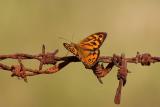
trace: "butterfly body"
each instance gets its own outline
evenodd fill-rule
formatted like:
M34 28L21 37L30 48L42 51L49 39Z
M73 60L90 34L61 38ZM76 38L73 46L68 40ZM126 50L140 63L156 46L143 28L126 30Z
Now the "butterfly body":
M90 68L94 66L97 62L97 60L99 56L100 52L99 49L105 39L107 35L107 33L103 32L100 32L93 34L84 39L79 43L75 44L77 43L70 43L72 44L64 43L63 42L64 47L69 51L72 53L81 60L81 61L85 66L86 68Z

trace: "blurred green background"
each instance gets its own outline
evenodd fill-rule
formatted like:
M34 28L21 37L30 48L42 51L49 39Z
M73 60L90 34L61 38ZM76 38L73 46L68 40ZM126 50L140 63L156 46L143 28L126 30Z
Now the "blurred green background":
M69 41L59 39L60 36L76 43L85 37L93 33L101 31L108 32L108 36L101 48L101 55L105 55L110 56L114 53L120 54L121 53L125 53L127 57L135 56L137 51L142 52L148 52L156 56L160 55L160 0L84 0L86 1L78 0L0 0L0 54L25 53L35 54L41 52L41 45L45 44L48 51L52 51L58 48L59 50L58 56L64 56L67 52L61 43ZM96 78L90 70L86 70L81 63L72 63L57 73L52 75L40 75L29 78L29 83L25 83L15 78L10 78L10 73L1 70L0 75L0 107L116 107L113 101L118 82L116 78L117 69L115 67L108 76L103 79L104 85L99 84ZM128 81L122 92L122 101L119 107L139 107L143 106L148 107L159 107L160 91L160 84L159 80L160 76L160 64L158 63L148 67L142 67L141 65L129 64L128 67L132 73L128 75ZM24 61L27 67L35 68L39 67L37 61ZM7 64L14 64L18 61L10 60L3 62Z

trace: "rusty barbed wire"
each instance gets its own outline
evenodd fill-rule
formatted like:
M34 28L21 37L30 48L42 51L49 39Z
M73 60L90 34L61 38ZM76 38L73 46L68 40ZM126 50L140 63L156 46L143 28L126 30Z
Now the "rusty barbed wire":
M0 69L12 72L11 77L18 77L18 79L23 79L26 83L27 81L27 77L32 76L34 76L42 74L51 74L55 73L59 71L70 63L73 62L80 62L80 60L75 56L71 56L59 57L57 56L58 50L58 49L53 52L46 52L45 45L43 45L42 48L42 52L39 54L32 55L30 54L21 53L5 55L0 55L0 61L10 59L14 59L18 61L18 64L16 65L8 65L1 63L0 64ZM119 84L117 89L116 92L115 98L114 100L115 104L120 104L121 96L121 92L123 85L124 87L127 81L127 75L129 72L127 68L127 64L129 63L133 63L137 64L139 63L143 66L150 66L152 62L153 63L160 62L160 57L152 56L150 55L152 54L147 53L139 54L141 53L137 52L136 56L131 58L127 58L124 54L119 55L113 54L113 56L100 56L97 62L91 69L101 84L102 83L103 83L101 79L102 78L106 76L112 69L114 66L118 68L117 77L118 81L119 79ZM37 60L40 62L39 67L36 69L28 68L23 64L23 60L29 60L27 59ZM43 69L43 65L47 65L45 64L52 64L53 66L49 68L45 69ZM104 63L108 63L107 64L105 68Z

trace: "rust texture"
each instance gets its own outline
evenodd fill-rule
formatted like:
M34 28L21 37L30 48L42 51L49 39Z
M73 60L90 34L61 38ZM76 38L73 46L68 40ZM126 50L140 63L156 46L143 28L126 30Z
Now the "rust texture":
M0 69L4 70L5 71L10 71L11 73L11 77L18 77L18 79L23 79L26 83L29 76L34 76L42 74L51 74L55 73L59 71L67 65L72 62L80 62L80 61L77 57L73 56L57 57L58 50L56 50L53 52L46 52L44 44L42 47L42 51L40 54L36 54L34 55L21 53L6 55L0 55L0 61L8 59L16 59L18 64L14 65L8 65L1 63L0 64ZM150 55L152 54L146 53L140 54L138 51L136 56L131 58L127 58L124 53L120 55L113 54L113 56L100 56L97 62L91 69L97 78L100 83L103 83L101 79L101 78L106 76L112 69L114 67L118 67L117 78L119 80L119 84L117 89L116 91L115 98L114 100L115 104L120 104L121 95L122 87L125 86L125 85L127 81L127 75L129 72L127 68L127 64L129 63L133 63L137 64L139 63L143 66L150 66L152 62L153 63L160 62L160 57L152 56ZM27 68L23 63L24 60L38 60L39 62L40 63L38 68L37 69ZM52 64L53 66L49 68L45 69L43 69L43 65L47 65L45 64Z

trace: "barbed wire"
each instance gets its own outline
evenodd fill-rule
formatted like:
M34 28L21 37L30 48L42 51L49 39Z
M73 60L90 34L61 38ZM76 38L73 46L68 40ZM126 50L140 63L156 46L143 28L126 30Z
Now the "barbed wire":
M16 65L8 65L1 63L0 64L0 69L12 72L11 77L19 77L17 78L22 79L26 82L27 82L27 78L30 76L34 76L42 74L51 74L55 73L59 71L70 63L73 62L80 62L80 60L75 56L69 56L61 57L57 56L58 50L58 49L53 52L46 52L45 45L43 45L42 48L42 52L34 55L21 53L5 55L0 55L0 61L9 59L13 59L17 60L18 64ZM121 92L123 85L124 87L127 81L127 75L129 72L127 68L127 64L129 63L133 63L137 64L139 63L143 66L150 66L152 62L153 63L160 62L160 57L152 56L150 55L152 54L146 53L140 54L138 51L137 54L135 57L127 58L124 53L120 55L113 54L113 56L100 56L98 59L97 64L96 64L91 68L87 68L86 66L86 69L91 69L101 84L102 82L101 78L106 76L112 69L114 67L118 67L117 78L119 80L119 84L117 89L116 92L114 100L115 104L120 104L121 98ZM23 60L29 60L27 59L34 60L38 60L39 62L40 63L38 68L36 69L29 68L27 67L23 64ZM52 64L53 66L46 69L43 69L43 65L47 65L45 64ZM105 65L104 67L104 63L107 63L106 67Z

